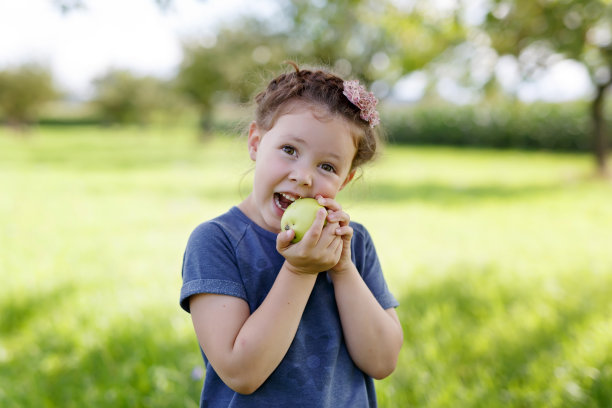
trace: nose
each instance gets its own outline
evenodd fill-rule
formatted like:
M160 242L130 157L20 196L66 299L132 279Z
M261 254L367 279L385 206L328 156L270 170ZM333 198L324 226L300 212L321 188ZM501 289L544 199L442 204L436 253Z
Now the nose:
M308 166L302 165L295 165L292 169L289 175L289 179L297 184L301 186L305 186L309 187L312 186L313 178L312 170Z

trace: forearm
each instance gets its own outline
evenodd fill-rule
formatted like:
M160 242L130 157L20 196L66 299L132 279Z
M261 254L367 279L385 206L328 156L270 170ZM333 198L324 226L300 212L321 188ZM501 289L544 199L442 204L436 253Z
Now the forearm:
M244 323L238 333L229 356L228 373L231 377L226 381L236 384L243 393L249 393L255 391L269 376L280 363L286 353L294 338L306 304L314 286L317 275L297 275L283 266L270 291L260 306Z
M344 336L350 355L357 366L368 375L378 379L388 376L395 368L403 340L402 329L394 311L388 312L382 308L359 274L353 264L348 270L342 273L332 273L336 300L342 324Z

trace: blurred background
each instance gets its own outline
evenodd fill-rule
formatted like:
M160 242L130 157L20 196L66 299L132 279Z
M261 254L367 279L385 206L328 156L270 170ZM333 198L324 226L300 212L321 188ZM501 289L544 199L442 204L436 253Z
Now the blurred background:
M19 2L0 1L0 275L0 407L59 406L197 406L204 371L189 316L178 309L182 252L192 228L237 204L248 194L251 174L244 135L252 114L252 98L274 75L294 69L283 62L291 59L303 67L327 67L347 79L360 79L377 95L387 145L382 156L339 196L346 210L372 232L388 282L401 303L398 310L406 336L397 372L378 383L379 404L384 407L541 407L612 407L612 189L609 160L612 135L612 4L609 0L565 1L543 0L264 0L256 2L244 0L30 0Z
M290 59L304 65L324 65L344 76L365 81L380 99L390 140L396 143L466 145L594 152L598 170L604 171L609 138L606 134L606 99L611 78L612 38L610 10L608 1L481 1L467 2L444 0L425 2L416 0L360 1L309 1L273 0L254 3L243 0L139 0L126 3L115 1L33 0L16 4L2 2L0 13L2 44L0 51L0 118L9 126L76 124L152 124L196 121L204 134L230 127L244 112L240 109L269 78L288 68L282 61Z

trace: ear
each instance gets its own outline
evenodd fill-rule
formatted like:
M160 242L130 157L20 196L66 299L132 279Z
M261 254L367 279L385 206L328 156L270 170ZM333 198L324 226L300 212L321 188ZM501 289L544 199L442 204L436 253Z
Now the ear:
M356 173L356 169L354 169L350 171L340 188L341 191L354 177Z
M256 161L256 158L259 145L261 141L262 135L254 120L249 126L248 143L249 157L250 155L251 160Z

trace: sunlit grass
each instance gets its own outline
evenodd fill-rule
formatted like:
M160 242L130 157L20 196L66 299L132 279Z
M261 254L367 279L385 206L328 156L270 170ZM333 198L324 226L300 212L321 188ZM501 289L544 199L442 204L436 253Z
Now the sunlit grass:
M377 384L381 407L423 406L432 407L563 407L612 405L612 222L612 185L591 179L592 164L589 156L433 148L388 147L380 162L366 168L362 177L338 197L353 219L365 224L373 235L390 286L402 304L398 309L405 329L405 343L396 373ZM217 138L199 145L188 129L99 129L39 129L24 137L0 130L0 407L58 406L196 406L202 380L196 375L201 359L188 315L178 308L182 254L189 233L199 223L228 209L248 193L250 165L244 139Z

